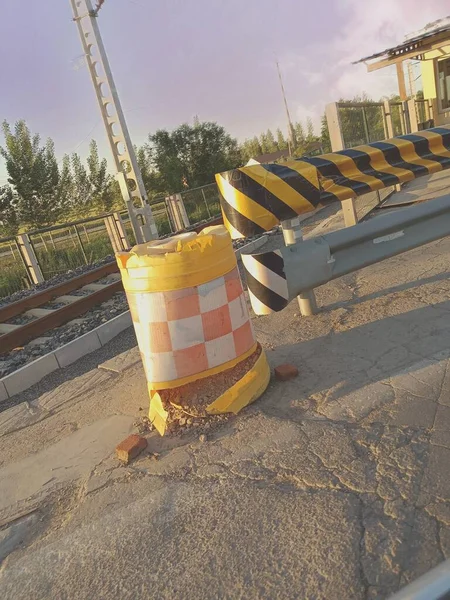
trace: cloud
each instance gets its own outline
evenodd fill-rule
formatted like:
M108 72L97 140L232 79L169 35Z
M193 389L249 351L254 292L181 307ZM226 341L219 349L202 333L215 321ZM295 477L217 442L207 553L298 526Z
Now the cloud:
M289 89L289 99L293 113L302 119L309 115L317 125L326 104L344 98L351 98L365 92L375 100L398 91L395 69L391 67L368 73L364 64L355 65L351 63L364 57L401 43L409 32L422 29L429 22L446 16L450 9L446 0L430 0L426 3L421 0L380 0L376 3L363 2L359 0L341 0L337 5L338 14L335 22L345 24L337 28L335 35L307 47L301 55L288 54L280 59Z

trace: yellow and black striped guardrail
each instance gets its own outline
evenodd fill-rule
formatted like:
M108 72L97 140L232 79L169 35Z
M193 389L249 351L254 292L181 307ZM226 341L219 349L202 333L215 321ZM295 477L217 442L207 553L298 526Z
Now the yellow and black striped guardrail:
M443 170L450 167L450 127L439 127L320 156L289 161L282 164L260 164L243 167L215 175L221 195L221 202L224 222L233 239L255 235L269 230L282 221L314 210L317 206L358 196Z

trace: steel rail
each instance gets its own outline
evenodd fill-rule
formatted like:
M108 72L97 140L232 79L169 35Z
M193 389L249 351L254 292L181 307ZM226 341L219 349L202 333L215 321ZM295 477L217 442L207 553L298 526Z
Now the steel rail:
M0 355L6 354L15 348L19 347L53 329L60 326L77 317L85 313L95 306L109 299L116 293L123 290L122 280L107 285L102 289L85 296L80 296L79 300L73 302L53 311L47 315L35 319L7 333L0 335Z

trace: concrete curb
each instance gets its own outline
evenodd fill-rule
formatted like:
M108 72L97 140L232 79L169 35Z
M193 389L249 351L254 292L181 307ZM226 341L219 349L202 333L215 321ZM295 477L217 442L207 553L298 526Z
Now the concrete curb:
M57 370L68 366L82 357L102 347L121 332L132 325L130 312L126 311L94 329L49 353L25 365L14 372L0 379L0 403L26 390L38 382L47 375Z
M81 336L45 355L27 364L10 374L0 379L0 403L28 389L37 383L47 375L55 371L66 367L75 362L80 358L102 347L124 330L132 326L130 311L126 311ZM268 240L268 234L263 234L261 237L248 243L235 251L237 260L240 260L242 253L248 253L262 246Z

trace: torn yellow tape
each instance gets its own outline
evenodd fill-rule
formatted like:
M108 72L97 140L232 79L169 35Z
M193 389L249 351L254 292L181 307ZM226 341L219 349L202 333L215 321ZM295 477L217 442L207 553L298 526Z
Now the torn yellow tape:
M270 380L270 370L265 353L262 350L260 355L251 369L239 380L214 401L206 407L206 412L211 415L230 413L236 414L246 406L258 399L265 392ZM165 434L167 427L168 412L164 409L160 394L156 391L152 390L150 392L151 398L149 416L150 421L161 435Z
M261 396L267 388L270 378L270 370L265 353L262 351L259 357L252 368L238 381L212 403L206 407L206 411L210 414L232 413L236 414L243 408L253 402Z
M160 434L160 435L164 435L166 430L167 424L168 412L164 408L162 403L161 398L158 392L150 390L150 397L149 420Z

